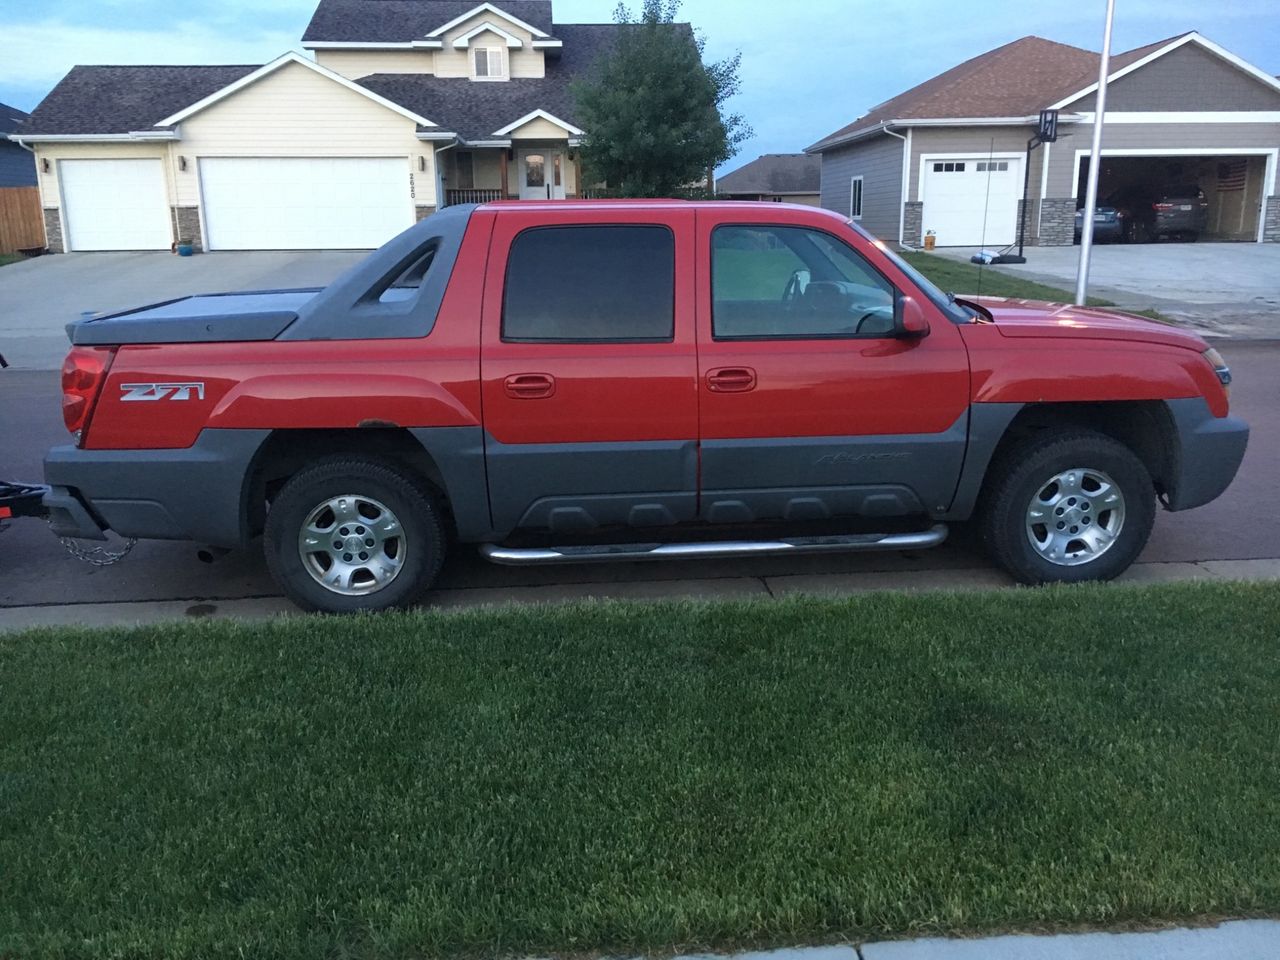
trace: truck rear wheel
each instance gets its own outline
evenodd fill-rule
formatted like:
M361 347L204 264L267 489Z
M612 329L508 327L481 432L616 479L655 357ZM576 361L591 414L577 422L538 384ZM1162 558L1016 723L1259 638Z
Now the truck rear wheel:
M1145 546L1154 523L1155 495L1151 478L1143 462L1124 445L1107 436L1090 431L1055 432L1009 449L992 468L980 518L983 539L994 560L1021 583L1034 584L1112 579L1127 570Z
M390 463L369 459L337 458L323 461L296 474L283 486L268 512L265 534L265 554L271 573L288 598L304 610L343 613L411 607L434 582L443 561L445 545L439 509L429 491Z

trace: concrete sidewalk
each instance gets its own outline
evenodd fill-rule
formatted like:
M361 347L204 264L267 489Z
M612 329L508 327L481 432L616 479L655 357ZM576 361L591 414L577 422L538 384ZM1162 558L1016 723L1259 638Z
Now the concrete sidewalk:
M433 609L462 609L508 605L553 604L587 600L628 600L632 601L761 599L774 600L791 595L841 596L881 591L912 591L1012 589L1016 586L1007 575L991 567L903 571L728 577L710 579L608 580L586 583L553 583L534 586L443 589L428 594L426 605ZM0 634L41 627L75 626L100 627L145 625L203 618L260 621L274 617L300 614L296 607L278 595L233 599L192 598L138 602L50 604L0 607ZM1145 585L1194 581L1280 581L1280 559L1230 560L1178 563L1137 563L1116 582L1121 585Z
M737 954L730 960L1276 960L1280 955L1280 920L1230 921L1215 927L1132 933L1097 932L1043 936L1015 935L978 939L932 939ZM684 956L675 960L712 960L711 955Z

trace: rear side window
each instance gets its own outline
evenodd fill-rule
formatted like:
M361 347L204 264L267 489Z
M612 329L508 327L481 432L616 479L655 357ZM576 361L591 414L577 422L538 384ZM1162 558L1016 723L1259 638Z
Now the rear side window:
M502 327L504 342L670 342L674 333L674 235L666 226L605 226L535 227L516 236L508 259Z

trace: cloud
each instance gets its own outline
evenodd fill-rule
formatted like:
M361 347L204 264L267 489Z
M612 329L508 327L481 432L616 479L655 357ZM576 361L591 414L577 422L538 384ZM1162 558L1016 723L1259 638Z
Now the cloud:
M11 23L5 26L5 54L0 60L0 85L26 89L38 86L50 88L75 64L180 64L261 63L298 46L300 30L257 30L244 28L220 30L202 22L186 21L163 27L120 25L86 25L53 19L30 23Z

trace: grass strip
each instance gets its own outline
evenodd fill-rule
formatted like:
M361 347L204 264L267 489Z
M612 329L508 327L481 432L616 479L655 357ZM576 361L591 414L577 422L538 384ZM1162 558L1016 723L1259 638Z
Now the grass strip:
M960 295L974 296L980 293L985 296L1046 301L1060 303L1074 303L1074 292L1018 277L1002 271L999 267L983 266L922 252L903 252L902 257L942 289ZM1087 301L1090 306L1115 306L1111 301L1090 296Z
M1273 585L1184 584L1149 588L1082 588L704 604L603 604L245 624L214 622L108 631L44 630L0 640L0 957L407 957L653 951L1280 913L1280 589Z

